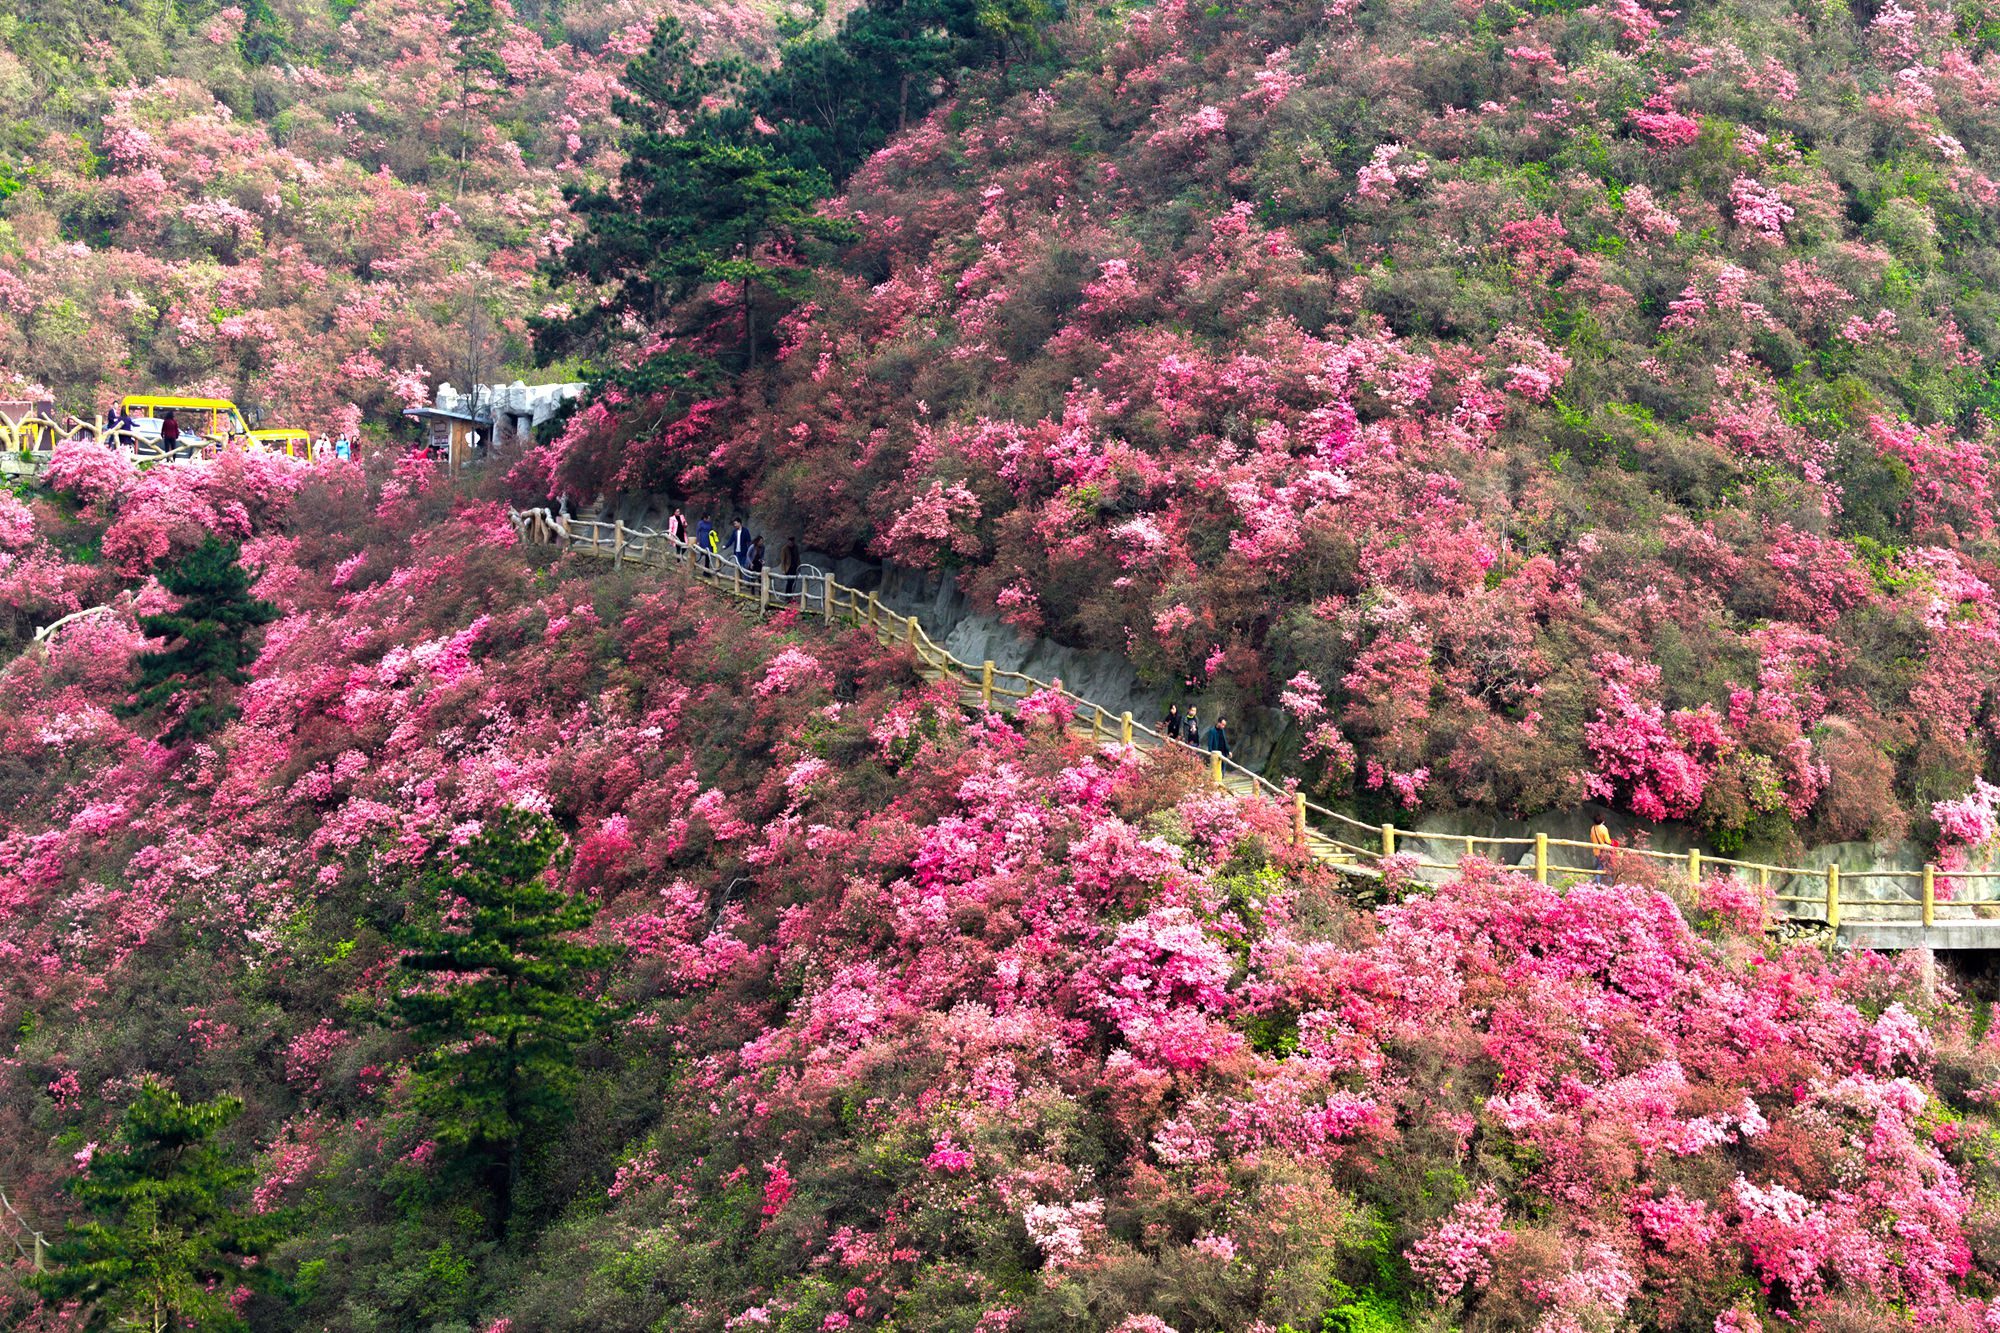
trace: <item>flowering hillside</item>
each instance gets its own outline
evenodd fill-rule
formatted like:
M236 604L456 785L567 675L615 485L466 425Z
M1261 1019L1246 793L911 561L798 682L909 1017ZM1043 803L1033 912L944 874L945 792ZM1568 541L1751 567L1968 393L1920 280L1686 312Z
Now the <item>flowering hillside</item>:
M275 610L235 721L205 740L169 749L158 718L121 715L140 641L127 610L79 621L0 672L0 1031L0 1186L48 1230L74 1208L65 1183L95 1178L148 1074L190 1101L243 1098L221 1148L252 1168L239 1205L284 1235L265 1263L280 1280L230 1298L250 1328L1125 1330L2000 1328L1991 1099L2000 1088L2000 1046L1912 960L1762 952L1756 903L1713 883L1696 915L1641 887L1549 889L1489 868L1367 918L1288 848L1287 814L1206 789L1199 768L966 715L898 649L780 617L760 624L701 591L520 548L496 503L452 494L417 466L371 482L352 466L179 464L134 477L79 451L5 525L49 584L161 604L139 554L176 556L211 533L236 539ZM572 1119L532 1146L506 1218L450 1155L409 1036L377 1018L410 984L400 930L468 930L469 908L419 873L468 853L505 808L548 815L567 844L551 882L595 911L589 938L616 951L577 983L617 1017L612 1038L578 1052ZM74 1329L81 1313L0 1287L10 1328Z
M491 380L528 364L525 321L548 301L536 265L566 245L564 187L590 185L616 166L614 101L625 62L645 45L657 14L679 13L710 51L758 56L774 41L771 13L754 6L591 2L562 6L362 0L328 5L176 5L162 25L140 23L114 6L47 6L69 20L11 25L0 39L0 102L10 123L0 147L0 367L47 387L68 411L99 412L113 394L154 390L238 397L274 412L271 423L347 432L427 395L430 379Z
M602 403L540 460L562 486L732 495L823 546L951 573L984 606L1026 631L1127 653L1154 683L1239 707L1286 703L1326 791L1396 812L1468 806L1527 813L1598 799L1650 820L1691 820L1721 848L1935 833L1929 810L1991 775L2000 642L1991 361L2000 344L1990 285L2000 205L2000 11L1987 4L1439 4L1410 0L1198 7L1170 1L1052 30L1068 70L1035 91L969 90L878 154L849 181L838 210L861 234L780 329L778 359L663 429L660 409Z

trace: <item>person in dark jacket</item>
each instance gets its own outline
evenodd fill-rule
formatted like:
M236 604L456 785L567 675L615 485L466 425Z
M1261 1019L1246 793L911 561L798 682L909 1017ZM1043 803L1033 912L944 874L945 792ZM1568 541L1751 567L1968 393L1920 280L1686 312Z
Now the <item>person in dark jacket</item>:
M177 443L181 434L181 428L177 419L176 410L168 407L163 413L160 437L162 445L171 450Z
M1230 757L1231 751L1226 726L1226 719L1218 718L1215 724L1206 731L1204 738L1205 748L1211 752L1218 752L1226 759Z
M752 539L748 554L747 569L754 574L761 573L765 564L765 545L762 536L758 535Z
M1170 705L1160 726L1160 735L1168 741L1178 740L1182 732L1182 723L1178 703Z
M740 520L734 520L732 527L729 548L732 558L739 566L747 569L752 543L751 537Z
M1192 746L1199 746L1201 739L1201 734L1198 719L1198 707L1191 705L1186 714L1183 735L1179 738L1186 744Z
M707 567L709 563L709 556L714 546L714 527L705 515L697 523L695 533L695 544L698 558L703 566Z
M801 592L798 577L801 565L800 552L795 538L788 538L781 552L778 572L780 576L775 585L780 594L788 597Z

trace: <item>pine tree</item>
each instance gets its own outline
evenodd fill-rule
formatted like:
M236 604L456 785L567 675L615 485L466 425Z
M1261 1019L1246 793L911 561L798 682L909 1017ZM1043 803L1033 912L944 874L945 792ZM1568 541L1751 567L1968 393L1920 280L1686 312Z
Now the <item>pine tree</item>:
M121 1121L118 1146L97 1150L70 1189L92 1219L75 1223L48 1248L49 1271L26 1278L33 1291L52 1301L79 1301L90 1308L89 1327L219 1330L247 1327L229 1302L237 1286L269 1286L269 1271L254 1262L274 1239L267 1222L236 1212L229 1201L251 1177L249 1169L231 1164L214 1136L241 1112L242 1102L230 1097L191 1106L154 1079L147 1078Z
M1009 65L1039 49L1059 10L1047 0L873 0L849 10L835 36L803 34L786 45L777 67L762 72L742 97L744 120L753 111L778 129L777 148L790 162L817 168L839 183L894 135L925 114L941 99L955 95L963 73L993 64Z
M500 34L499 15L493 0L459 0L453 6L450 32L453 53L453 68L458 76L455 158L458 168L455 198L462 198L466 187L471 152L478 139L477 110L490 101L492 92L507 81L507 68L494 49Z
M180 601L176 611L139 617L139 626L149 637L179 642L164 650L139 654L135 698L124 710L129 716L157 706L185 692L193 696L166 736L171 741L198 738L218 730L237 714L227 690L251 679L245 668L254 655L248 640L251 631L278 618L278 610L268 602L249 596L252 576L238 564L239 546L210 535L198 547L176 561L162 561L154 570L163 587Z
M574 349L601 355L617 340L629 313L649 325L662 324L703 287L719 282L734 289L738 365L753 366L778 310L797 296L797 253L810 243L850 236L851 225L815 211L833 186L818 168L793 164L743 126L739 132L703 109L704 102L732 87L741 69L731 62L699 63L678 21L662 18L647 51L632 60L625 77L632 94L615 105L627 128L626 160L615 188L574 194L570 209L587 227L554 268L558 282L585 282L606 289L605 297L563 320L536 324L538 352L545 360ZM683 384L700 369L685 353L659 359L620 380L645 392Z
M391 931L410 984L388 1002L386 1019L409 1034L419 1047L412 1084L416 1107L431 1119L437 1139L487 1174L504 1222L520 1180L525 1139L567 1118L578 1050L602 1038L619 1016L614 1006L584 994L590 974L609 965L616 947L583 944L574 937L592 924L597 907L588 897L563 894L549 885L546 873L561 836L547 818L507 808L454 856L434 864L423 877L424 901L464 903L448 920L404 923Z
M239 48L245 60L254 65L266 65L282 62L291 52L292 46L288 26L271 5L270 0L243 0L239 6L244 12L244 26L239 41Z

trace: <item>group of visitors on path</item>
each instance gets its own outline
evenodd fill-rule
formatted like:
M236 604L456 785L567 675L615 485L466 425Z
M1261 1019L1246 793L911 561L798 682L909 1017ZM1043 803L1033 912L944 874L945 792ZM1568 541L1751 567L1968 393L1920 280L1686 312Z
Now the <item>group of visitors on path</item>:
M743 575L756 576L766 569L766 545L763 535L750 533L741 519L732 520L730 531L726 534L704 514L698 519L690 532L689 521L683 510L675 509L668 519L666 534L676 544L691 545L703 568L722 571L732 565ZM795 538L787 538L779 557L773 589L782 596L794 592L801 565L800 552Z
M1219 754L1226 758L1232 756L1226 718L1218 717L1215 722L1204 730L1201 726L1197 707L1191 704L1183 715L1178 704L1171 704L1161 724L1160 734L1168 740L1176 741L1194 748Z

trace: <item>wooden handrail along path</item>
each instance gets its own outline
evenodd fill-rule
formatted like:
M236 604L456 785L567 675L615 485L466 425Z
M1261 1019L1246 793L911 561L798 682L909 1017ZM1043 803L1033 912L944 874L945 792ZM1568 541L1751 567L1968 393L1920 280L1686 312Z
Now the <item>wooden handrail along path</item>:
M1203 759L1215 784L1242 796L1267 798L1292 810L1294 837L1320 859L1349 870L1378 874L1386 864L1406 874L1436 877L1472 857L1521 868L1543 884L1592 876L1590 843L1538 833L1519 837L1432 834L1367 823L1327 807L1217 754L1167 738L1122 711L1116 714L1052 681L997 668L994 662L966 663L932 640L917 619L882 609L877 594L850 587L809 565L793 577L740 570L727 554L704 554L664 533L611 520L575 517L534 509L512 513L523 540L560 545L605 559L680 570L767 610L794 607L827 620L867 626L914 651L928 676L955 680L968 707L1010 709L1031 693L1055 691L1076 706L1075 729L1094 738L1156 750L1176 746ZM1626 871L1644 863L1696 887L1717 875L1759 885L1786 918L1830 926L1848 939L1877 947L1992 947L2000 944L2000 872L1940 869L1852 871L1843 878L1841 867L1805 868L1722 857L1694 849L1684 854L1622 847L1613 856ZM1858 893L1856 881L1883 882L1889 892Z
M46 1267L47 1240L43 1232L33 1227L11 1202L4 1189L0 1187L0 1234L13 1246L20 1258L29 1261L36 1271L44 1271Z
M536 509L513 512L514 523L525 541L557 544L623 563L676 568L767 610L792 607L827 620L864 625L913 649L928 676L955 681L968 707L1009 709L1032 693L1057 692L1076 706L1073 728L1098 740L1161 750L1175 746L1201 756L1215 785L1243 796L1266 798L1290 809L1294 839L1323 862L1377 876L1386 865L1404 874L1434 878L1472 857L1520 868L1544 884L1589 878L1594 872L1589 843L1540 833L1517 837L1428 834L1368 823L1310 800L1292 785L1281 786L1217 753L1204 753L1052 682L996 667L995 662L965 663L933 640L915 617L886 611L877 594L853 588L810 566L793 577L741 570L727 555L705 555L666 534L612 520L571 517ZM1716 856L1695 848L1683 854L1623 847L1613 857L1627 873L1649 864L1657 874L1681 879L1698 898L1700 885L1720 876L1759 886L1783 917L1830 927L1839 937L1864 947L2000 947L2000 871L1922 869L1843 872L1837 863L1823 868L1797 867Z
M172 448L163 447L158 438L125 430L107 431L92 423L80 422L66 426L46 417L28 416L17 421L0 417L0 474L38 478L44 473L55 450L60 444L79 441L102 442L124 450L139 467L148 467L156 463L198 456L207 441L198 437L188 437Z
M964 663L932 640L915 617L886 612L875 594L855 589L810 566L791 576L741 571L727 554L704 553L659 531L537 509L510 511L523 540L556 544L613 561L679 569L769 610L793 607L813 615L865 625L914 649L928 675L956 680L968 705L1008 708L1033 692L1057 691L1076 705L1079 730L1149 749L1172 747L1202 752L1048 681L983 663ZM1613 857L1626 870L1645 863L1696 886L1717 874L1755 883L1769 892L1782 916L1829 926L1851 941L1875 947L2000 948L2000 871L1937 868L1842 871L1838 863L1821 868L1796 867L1716 856L1694 848L1684 854L1623 847ZM1469 856L1530 870L1540 882L1592 875L1589 843L1539 833L1519 838L1426 833L1370 824L1312 801L1289 785L1283 787L1219 754L1207 754L1214 783L1244 796L1261 796L1291 807L1295 838L1323 860L1354 870L1379 873L1384 864L1425 878L1452 871ZM194 454L200 440L167 451L147 437L33 416L17 421L0 418L0 474L39 476L60 442L101 439L127 451L141 467Z

